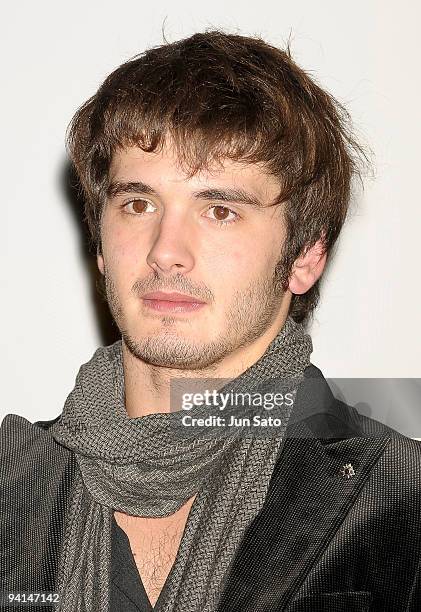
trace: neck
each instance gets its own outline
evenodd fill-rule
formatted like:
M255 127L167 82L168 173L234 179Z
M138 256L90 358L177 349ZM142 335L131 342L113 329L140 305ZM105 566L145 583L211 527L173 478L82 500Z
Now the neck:
M237 377L254 364L265 353L266 349L282 328L287 318L287 311L280 312L272 325L258 338L250 344L242 346L222 359L218 364L213 364L208 369L190 370L175 368L167 368L146 363L132 354L123 341L122 345L125 386L125 402L127 413L130 418L140 417L155 413L165 413L170 411L170 381L176 379L191 378L197 380L210 378L233 379ZM195 391L200 391L199 387Z

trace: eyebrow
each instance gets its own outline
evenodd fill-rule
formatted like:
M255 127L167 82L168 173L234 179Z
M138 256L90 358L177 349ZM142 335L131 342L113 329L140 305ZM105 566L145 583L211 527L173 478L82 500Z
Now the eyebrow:
M193 195L198 199L211 200L215 200L242 204L253 208L263 208L263 203L256 197L241 189L236 189L230 188L226 189L218 188L211 188L196 192Z
M255 196L241 189L233 188L208 188L192 193L195 198L209 201L214 200L241 204L256 209L264 208L264 204ZM158 195L156 191L149 185L141 181L129 182L123 182L117 181L112 183L107 187L106 194L109 198L119 195L130 193L139 193L149 195Z
M115 197L115 196L127 193L141 193L149 195L158 195L153 188L146 184L140 181L132 182L121 182L117 181L115 182L111 182L107 188L106 193L106 197Z

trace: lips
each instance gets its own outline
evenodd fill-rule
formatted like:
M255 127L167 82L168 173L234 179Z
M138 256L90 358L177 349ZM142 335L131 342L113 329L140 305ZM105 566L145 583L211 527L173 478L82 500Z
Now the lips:
M155 292L142 295L142 300L145 307L148 311L156 312L154 313L160 315L165 313L173 315L178 314L180 315L192 313L200 310L204 308L206 304L202 301L188 295L175 292Z
M147 300L162 301L169 302L200 303L204 303L204 302L194 297L188 295L175 292L170 293L162 292L152 292L154 293L149 293L142 296L143 299Z

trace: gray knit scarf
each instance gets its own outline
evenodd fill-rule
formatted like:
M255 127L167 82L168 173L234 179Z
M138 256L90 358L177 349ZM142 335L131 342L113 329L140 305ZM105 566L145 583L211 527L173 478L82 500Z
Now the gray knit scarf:
M81 366L74 389L67 398L61 417L49 430L58 442L75 452L78 468L69 503L57 582L60 601L56 609L60 612L109 612L109 582L111 562L111 529L114 510L137 516L159 517L172 514L195 494L176 558L165 584L158 612L215 612L231 563L246 529L262 507L277 456L280 451L291 408L285 404L275 409L282 422L275 434L265 436L243 431L239 428L213 427L200 434L195 430L183 437L179 435L182 410L129 418L125 409L122 340L110 346L98 348L90 361ZM312 352L311 337L289 317L259 360L222 389L251 392L264 385L266 390L296 392ZM195 406L190 415L202 416L210 407ZM245 409L229 405L230 409L238 412Z

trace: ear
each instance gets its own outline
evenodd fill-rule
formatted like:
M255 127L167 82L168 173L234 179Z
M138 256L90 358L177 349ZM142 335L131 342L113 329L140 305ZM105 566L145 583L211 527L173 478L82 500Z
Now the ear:
M100 247L98 247L97 252L97 266L103 276L104 274L104 261L102 253Z
M320 277L324 269L327 257L323 240L320 239L309 249L297 258L293 265L289 283L289 290L294 294L300 295L306 293L316 282Z

